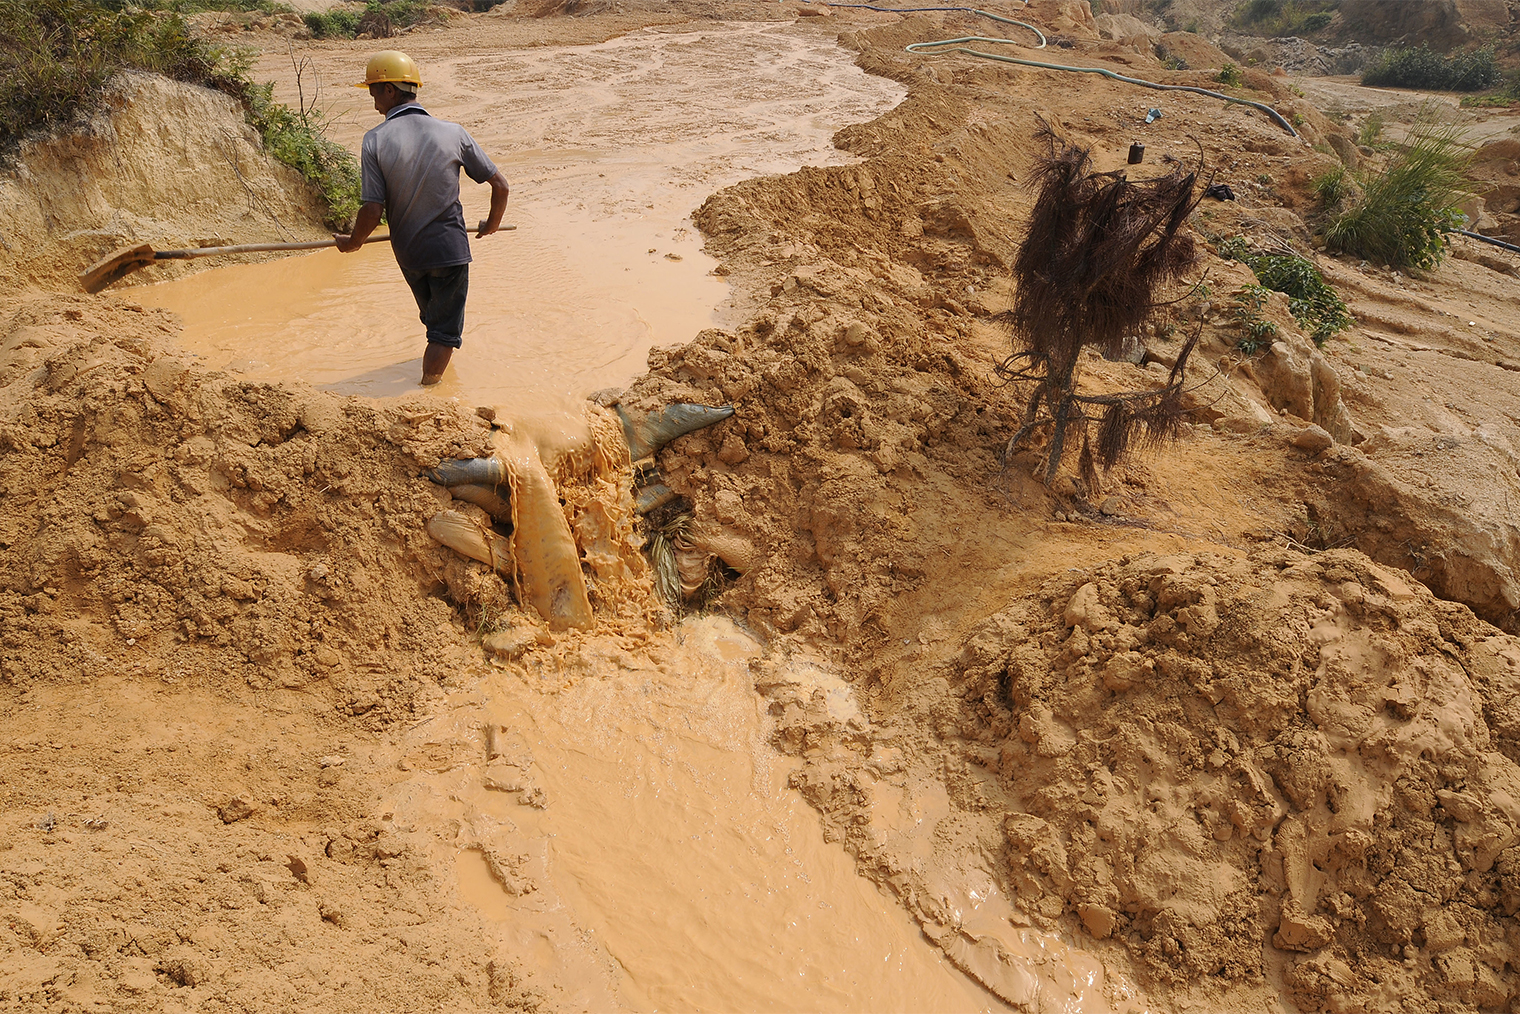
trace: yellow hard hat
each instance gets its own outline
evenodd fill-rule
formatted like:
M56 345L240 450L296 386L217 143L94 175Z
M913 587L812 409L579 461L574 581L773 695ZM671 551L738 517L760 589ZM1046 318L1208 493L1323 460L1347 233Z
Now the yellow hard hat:
M367 63L365 80L355 87L366 88L375 83L409 83L415 86L421 86L420 75L416 62L405 53L398 51L382 51L373 55Z

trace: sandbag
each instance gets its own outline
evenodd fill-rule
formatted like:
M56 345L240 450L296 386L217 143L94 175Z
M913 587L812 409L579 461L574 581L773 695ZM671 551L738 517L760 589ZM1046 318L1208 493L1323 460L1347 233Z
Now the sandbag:
M427 533L437 541L462 555L486 564L507 577L512 578L515 570L511 543L507 539L460 513L452 510L444 510L433 516L426 526Z

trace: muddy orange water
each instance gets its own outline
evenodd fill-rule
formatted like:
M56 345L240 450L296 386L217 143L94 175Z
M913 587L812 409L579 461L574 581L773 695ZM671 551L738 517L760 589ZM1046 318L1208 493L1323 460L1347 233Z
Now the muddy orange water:
M599 388L620 385L644 369L649 347L685 340L714 322L728 293L688 216L709 193L743 178L851 160L829 143L837 128L874 117L901 99L901 86L860 72L832 41L769 23L645 30L599 44L474 54L426 63L422 99L431 111L466 125L513 185L507 218L518 230L475 241L464 345L438 391L482 404L510 405L519 416L569 406ZM385 243L351 255L330 251L259 264L223 266L185 279L137 290L145 303L172 308L185 319L184 344L212 364L271 379L301 379L353 393L387 396L413 387L424 342L414 305ZM335 135L354 150L363 131L379 120L361 91L333 88L333 104L344 115ZM463 180L467 222L485 217L489 191ZM341 64L323 69L326 82L356 71Z
M456 869L462 895L495 925L505 947L574 992L564 998L567 1009L715 1010L964 1011L1005 1009L928 945L900 905L857 874L843 849L824 841L817 818L785 781L793 763L767 746L768 723L747 667L761 647L725 620L709 618L685 623L666 647L649 659L616 652L591 660L598 674L551 693L536 693L510 673L484 680L411 735L419 742L480 737L483 726L496 725L498 758L486 768L486 789L477 768L418 775L394 788L387 804L399 825L457 827L457 850L437 858ZM511 864L511 890L491 870L487 855ZM543 805L522 805L522 793Z
M542 688L508 672L485 678L408 735L418 743L500 732L493 766L412 773L385 803L402 826L456 829L454 846L434 858L498 932L502 946L574 991L562 999L573 1010L1007 1010L1001 998L1057 1009L1108 1010L1101 965L1049 938L1014 929L990 879L973 868L942 890L962 927L934 947L897 901L860 876L786 779L793 763L768 748L769 723L746 666L762 647L728 623L709 618L657 639L648 658L587 649L579 673L544 674ZM437 394L497 406L539 434L583 425L579 406L590 391L623 384L642 371L651 346L687 340L720 318L728 294L688 217L705 195L744 177L848 161L829 141L840 126L872 118L902 98L898 85L862 74L830 40L774 23L648 30L596 45L464 55L426 63L424 101L434 113L465 123L512 180L511 232L475 242L465 343ZM272 262L226 266L138 291L142 302L174 309L185 319L184 345L216 366L271 380L304 380L345 392L383 397L414 389L422 341L414 307L386 246L347 256L330 251ZM884 800L881 819L929 839L943 799ZM351 148L377 117L350 95L338 95L353 105L338 134ZM835 706L853 708L844 682L813 671ZM488 194L465 184L466 219L483 217Z

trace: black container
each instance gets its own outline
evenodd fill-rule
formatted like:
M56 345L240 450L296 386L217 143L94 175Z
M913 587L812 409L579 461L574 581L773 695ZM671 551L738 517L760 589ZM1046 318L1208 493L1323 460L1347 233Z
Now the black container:
M1130 146L1128 156L1128 163L1132 165L1143 162L1145 147L1143 143L1135 142Z

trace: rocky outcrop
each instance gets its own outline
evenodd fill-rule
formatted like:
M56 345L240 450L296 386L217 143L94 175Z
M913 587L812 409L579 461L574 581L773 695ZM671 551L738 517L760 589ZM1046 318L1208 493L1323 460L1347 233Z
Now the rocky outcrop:
M1296 332L1288 332L1283 339L1272 344L1267 353L1246 363L1243 369L1256 383L1270 407L1321 426L1339 443L1355 443L1360 439L1348 410L1340 397L1340 381L1328 359L1308 340Z
M1505 0L1423 0L1417 4L1401 0L1343 0L1340 8L1339 35L1366 43L1420 45L1443 51L1477 42L1494 33L1508 29L1511 23L1510 13Z

